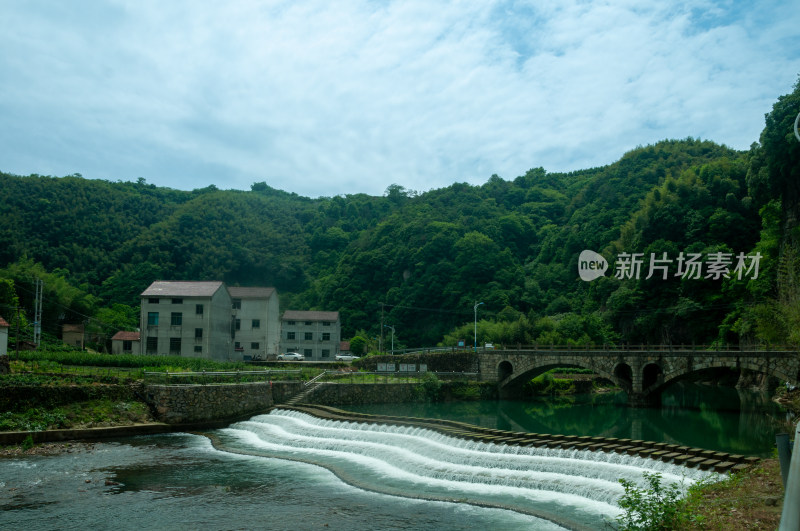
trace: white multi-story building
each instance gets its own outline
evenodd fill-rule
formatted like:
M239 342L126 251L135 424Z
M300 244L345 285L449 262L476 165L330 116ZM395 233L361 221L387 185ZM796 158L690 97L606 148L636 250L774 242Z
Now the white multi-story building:
M333 361L338 353L341 339L341 327L339 312L319 311L302 311L286 310L283 315L281 321L281 352L297 352L303 354L306 360L327 361Z
M232 308L234 320L234 352L245 359L264 360L276 356L279 350L280 333L279 305L277 291L271 287L229 287L228 290L232 298Z
M233 346L233 329L232 300L227 288L221 281L155 281L141 295L141 353L149 355L175 355L208 358L220 361L241 360L241 356L235 357Z

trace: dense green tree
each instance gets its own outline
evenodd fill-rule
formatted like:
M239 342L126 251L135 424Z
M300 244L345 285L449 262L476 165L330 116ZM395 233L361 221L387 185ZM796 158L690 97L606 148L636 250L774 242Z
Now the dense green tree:
M46 276L46 297L58 303L47 317L52 322L71 320L108 323L111 329L131 327L141 293L153 280L221 280L232 285L275 285L283 301L297 308L341 311L344 334L375 338L386 332L381 324L392 323L410 346L472 338L473 305L480 300L479 340L507 344L531 342L603 343L747 341L795 341L800 322L796 309L800 249L797 224L800 207L800 146L790 129L800 103L800 88L780 98L768 115L761 138L746 153L698 139L667 140L632 150L611 165L567 173L549 173L537 167L510 181L494 174L481 186L460 183L419 194L393 183L380 198L361 194L312 199L277 190L259 181L247 192L208 187L187 192L156 187L141 179L135 183L88 180L76 175L61 177L0 175L0 277L11 280L24 309L32 308L32 279ZM691 253L761 253L760 277L693 279L648 274L649 258ZM584 249L599 252L610 261L606 276L588 283L577 278L578 256ZM614 259L622 252L641 253L644 263L640 278L615 278Z

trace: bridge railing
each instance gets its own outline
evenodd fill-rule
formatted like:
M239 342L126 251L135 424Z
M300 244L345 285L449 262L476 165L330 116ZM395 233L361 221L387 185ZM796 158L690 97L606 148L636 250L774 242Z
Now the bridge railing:
M495 343L491 346L477 346L478 352L490 352L494 350L537 351L621 351L625 352L648 351L681 352L700 352L704 351L725 352L798 352L800 349L799 345L773 345L703 344L591 344L585 345L563 344L511 344ZM417 348L397 349L386 353L395 355L446 352L474 352L474 347L415 347Z
M541 351L595 351L612 352L616 351L625 352L651 352L655 351L672 352L796 352L800 350L797 345L714 345L678 344L594 345L561 345L549 344L545 345L537 344L526 345L520 344L513 345L495 344L494 350ZM490 351L493 349L484 349L479 346L478 351Z
M478 380L480 375L476 372L403 372L399 371L393 372L383 372L325 371L316 381L320 382L337 383L415 383L423 381L427 374L433 374L440 380L458 381L459 380Z

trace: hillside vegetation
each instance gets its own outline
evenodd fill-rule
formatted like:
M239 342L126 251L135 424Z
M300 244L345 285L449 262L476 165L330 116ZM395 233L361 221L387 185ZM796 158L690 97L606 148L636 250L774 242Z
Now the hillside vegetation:
M383 331L381 323L395 326L395 347L427 345L472 338L473 305L479 301L479 340L500 343L800 343L800 233L800 146L791 127L800 105L800 85L775 103L759 141L744 153L698 139L668 140L633 150L611 165L561 175L537 167L509 181L493 174L481 187L460 183L421 194L393 184L381 198L359 194L311 199L273 189L266 182L254 183L249 191L218 190L214 186L187 192L157 187L141 179L136 183L87 180L78 175L61 177L0 175L0 313L16 330L17 306L22 330L29 334L35 277L45 280L44 331L56 333L63 322L87 322L101 340L118 330L136 328L138 296L154 279L222 280L231 285L264 285L277 287L283 309L340 310L345 338L358 334L371 341ZM682 253L731 253L731 278L684 278L675 274L647 276L650 254L675 260ZM610 262L605 277L586 283L578 277L578 257L582 250L595 250ZM644 253L640 278L615 278L613 261L622 253ZM760 253L759 273L738 278L732 271L739 253L751 256Z

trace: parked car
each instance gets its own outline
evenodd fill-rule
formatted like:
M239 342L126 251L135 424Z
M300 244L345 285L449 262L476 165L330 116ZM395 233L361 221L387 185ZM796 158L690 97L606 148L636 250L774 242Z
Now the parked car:
M340 354L335 357L336 361L349 361L358 360L359 358L360 357L350 354Z
M282 353L277 356L278 360L289 360L302 361L306 358L302 354L293 352L287 353Z

